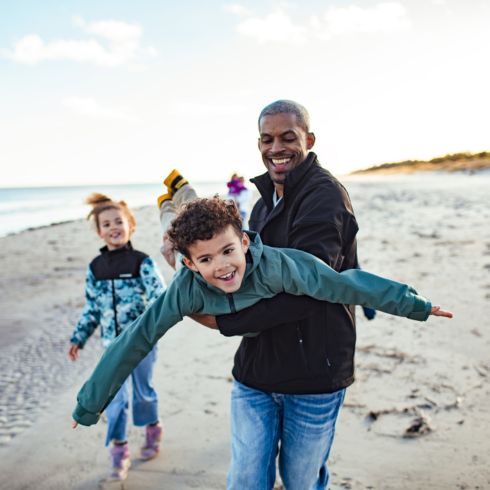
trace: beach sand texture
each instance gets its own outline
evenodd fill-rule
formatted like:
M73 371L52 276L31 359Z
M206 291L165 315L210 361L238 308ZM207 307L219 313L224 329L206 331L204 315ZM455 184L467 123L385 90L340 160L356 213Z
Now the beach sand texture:
M360 225L359 258L364 269L415 285L418 291L456 314L454 320L432 318L426 324L379 314L369 323L359 310L356 383L349 389L330 460L333 489L490 489L490 328L487 312L490 296L490 228L489 175L475 175L350 179L347 184ZM160 398L160 411L165 430L161 457L144 463L136 459L143 437L142 430L131 427L129 437L134 464L124 485L101 482L108 469L108 454L103 445L106 423L71 430L71 414L77 392L101 353L98 337L91 339L75 364L67 359L68 338L84 304L84 270L101 245L85 221L81 220L33 230L0 239L0 396L0 489L64 489L224 489L229 458L229 399L233 355L240 339L228 339L187 319L171 330L160 342L155 382ZM159 256L160 236L156 208L149 207L137 210L138 228L132 243L155 258L169 282L172 273Z

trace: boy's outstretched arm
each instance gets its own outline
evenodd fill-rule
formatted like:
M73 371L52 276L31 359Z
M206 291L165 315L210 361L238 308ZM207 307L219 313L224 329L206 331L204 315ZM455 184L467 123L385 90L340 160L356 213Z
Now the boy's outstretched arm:
M356 304L373 308L390 314L407 317L413 320L426 321L429 315L441 316L451 318L452 314L437 307L433 308L431 302L418 294L416 290L409 286L359 269L350 269L339 273L314 256L297 250L289 250L285 253L277 252L281 257L281 279L284 291L294 294L306 294L319 299L341 304Z
M77 405L73 413L73 419L78 423L84 425L91 425L97 422L102 412L113 398L122 384L132 371L151 350L164 333L189 313L186 306L181 305L179 287L172 283L145 311L142 315L129 326L111 343L98 363L91 376L79 391L77 398Z

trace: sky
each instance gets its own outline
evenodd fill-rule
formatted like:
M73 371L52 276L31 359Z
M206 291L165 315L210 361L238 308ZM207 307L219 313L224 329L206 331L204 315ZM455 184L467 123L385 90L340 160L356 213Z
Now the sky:
M427 159L453 152L490 150L490 28L490 0L309 0L277 1L271 0L232 2L209 0L156 1L94 0L1 0L0 5L0 186L29 186L158 182L176 167L191 181L221 181L236 171L248 178L265 171L257 147L257 117L263 106L277 99L296 99L308 109L316 139L315 150L323 166L339 176L366 166L410 159Z

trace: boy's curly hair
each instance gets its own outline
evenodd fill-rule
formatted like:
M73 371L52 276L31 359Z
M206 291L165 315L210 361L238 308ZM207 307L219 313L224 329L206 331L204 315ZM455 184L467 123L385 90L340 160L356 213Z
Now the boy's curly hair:
M224 200L216 196L211 198L198 198L187 203L181 207L177 216L172 222L170 228L167 233L175 248L186 257L189 257L188 248L194 243L199 240L209 240L224 230L231 225L239 237L242 237L242 222L240 214L234 201Z

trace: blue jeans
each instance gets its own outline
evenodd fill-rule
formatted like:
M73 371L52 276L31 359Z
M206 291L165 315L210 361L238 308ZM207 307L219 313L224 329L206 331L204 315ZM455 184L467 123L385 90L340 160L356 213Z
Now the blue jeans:
M231 464L227 482L227 490L269 490L273 488L276 474L276 456L279 455L279 471L286 490L303 490L324 489L328 487L329 476L327 461L333 441L337 417L345 396L345 389L329 394L291 395L268 393L253 389L234 380L231 402Z
M137 426L144 426L158 421L158 397L152 383L153 371L157 353L157 349L155 346L152 351L141 361L124 383L119 390L116 395L107 407L105 412L108 420L108 426L106 440L106 447L112 440L125 441L127 436L127 426L129 406L129 387L130 381L132 378L133 396L132 405L133 423Z

